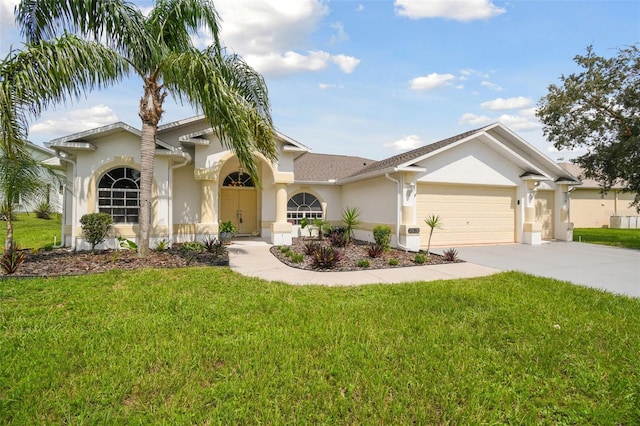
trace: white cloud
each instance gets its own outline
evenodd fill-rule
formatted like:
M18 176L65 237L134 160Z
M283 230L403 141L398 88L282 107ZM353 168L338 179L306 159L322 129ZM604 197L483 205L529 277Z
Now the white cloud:
M329 41L330 44L334 44L340 42L349 40L349 36L346 32L344 28L344 24L341 22L337 22L330 24L330 27L336 30L336 34L331 37Z
M437 88L451 85L452 81L455 80L455 76L451 74L444 74L432 73L426 76L418 77L411 80L410 85L411 89L417 91L428 90L432 90Z
M20 0L0 0L0 33L5 33L11 29L15 28L14 9Z
M360 12L364 10L365 8L363 4L358 4L358 6L356 8L356 12Z
M540 123L537 121L521 115L514 115L504 114L499 117L497 121L502 123L513 130L518 131L522 131L538 129L541 127Z
M490 117L482 115L476 115L472 113L466 113L460 118L459 122L462 124L469 124L475 126L479 126L489 124L494 121Z
M481 71L470 68L468 68L460 70L461 77L458 77L462 80L466 80L466 79L471 76L475 76L483 78L488 78L490 74Z
M293 51L288 51L283 54L273 53L265 55L248 55L244 58L262 74L280 75L303 71L318 71L326 68L332 56L328 53L323 51L309 51L307 55L303 55Z
M469 21L483 19L488 19L503 14L506 10L497 6L489 0L395 0L395 10L398 15L407 17L411 19L432 18L442 18L460 21Z
M35 134L71 134L99 127L119 121L117 114L110 108L104 105L97 105L89 108L78 109L67 112L64 117L54 117L40 121L30 127L30 133Z
M408 151L419 147L423 145L423 143L419 136L415 135L408 135L396 141L388 143L383 146L392 148L397 151Z
M333 84L327 83L319 83L318 86L321 90L324 90L337 88L341 89L345 87L342 85Z
M344 73L349 74L353 72L360 62L360 60L354 57L341 54L332 56L331 60L341 68Z
M521 97L516 97L504 99L502 98L498 98L494 100L485 102L481 104L482 108L493 110L504 110L521 109L530 107L534 102L530 99L525 97L519 96Z
M321 0L217 0L215 4L222 19L221 26L221 36L224 44L242 55L255 55L270 54L274 52L284 52L305 46L307 39L316 29L320 21L328 14L329 10Z
M481 86L486 87L492 90L497 91L504 91L505 89L499 85L495 83L493 83L489 81L482 81L481 84Z
M216 0L216 7L221 17L221 40L231 50L243 56L246 61L259 72L265 75L277 76L299 72L311 72L325 69L330 62L337 64L344 73L351 73L359 63L359 59L342 54L334 55L320 50L308 49L310 36L317 30L319 24L330 12L323 0ZM349 38L341 22L330 24L336 31L330 42L335 43ZM212 42L210 35L200 34L192 40L201 49Z

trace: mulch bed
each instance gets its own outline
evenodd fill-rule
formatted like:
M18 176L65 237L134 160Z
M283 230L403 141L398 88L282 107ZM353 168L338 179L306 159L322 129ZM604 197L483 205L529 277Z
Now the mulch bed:
M11 277L63 276L74 275L80 275L106 272L112 270L134 270L144 268L173 268L191 266L225 266L229 265L228 254L216 257L210 253L202 253L195 256L175 248L159 252L152 251L146 259L139 258L136 251L130 250L98 250L95 254L85 251L71 251L67 249L56 249L48 251L28 252L26 260Z
M354 240L349 246L343 249L339 249L342 254L342 258L333 269L319 269L319 271L354 271L363 270L396 268L414 266L419 266L414 260L416 253L412 252L408 252L392 248L381 256L377 258L369 258L367 250L371 243L357 240ZM311 256L304 255L304 260L299 263L292 262L290 258L280 251L279 247L275 246L269 249L274 256L287 265L296 268L310 270L314 270ZM320 241L315 238L294 238L290 247L293 252L304 254L306 243L312 241ZM431 253L427 261L422 265L430 265L450 263L455 263L446 260L441 256L437 254ZM368 259L370 267L361 267L356 264L363 259ZM394 266L388 264L390 259L398 259L398 265ZM322 245L329 245L328 241L324 240ZM454 262L456 263L465 262L459 259Z

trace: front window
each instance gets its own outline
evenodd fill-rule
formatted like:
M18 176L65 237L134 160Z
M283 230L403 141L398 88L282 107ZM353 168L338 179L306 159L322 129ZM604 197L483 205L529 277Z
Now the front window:
M302 219L306 218L310 221L317 218L319 219L323 219L323 214L322 207L318 199L314 195L307 193L298 193L290 198L287 205L287 221L298 226Z
M139 215L140 203L140 190L139 186L140 178L140 171L133 169L125 167L110 170L101 177L98 184L98 212L110 214L112 216L114 223L126 223L137 224Z

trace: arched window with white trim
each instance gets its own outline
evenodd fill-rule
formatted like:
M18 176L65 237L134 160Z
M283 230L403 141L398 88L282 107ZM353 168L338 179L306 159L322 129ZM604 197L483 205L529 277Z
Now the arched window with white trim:
M307 218L309 221L317 218L322 219L324 218L322 207L320 202L314 195L303 192L293 195L289 200L287 206L287 220L293 224L298 225L303 218Z
M101 177L98 183L98 210L102 213L106 213L111 215L114 223L121 223L138 224L140 204L140 171L126 167L120 167L108 171Z

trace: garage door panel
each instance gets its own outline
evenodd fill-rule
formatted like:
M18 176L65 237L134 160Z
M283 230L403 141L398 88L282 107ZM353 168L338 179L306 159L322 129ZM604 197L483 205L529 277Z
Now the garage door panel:
M442 228L435 230L432 239L432 245L447 245L489 243L507 243L514 242L515 211L515 188L470 187L420 184L418 188L417 204L418 222L421 228L421 242L423 246L427 245L430 228L424 223L424 219L433 214L439 215L442 221Z

